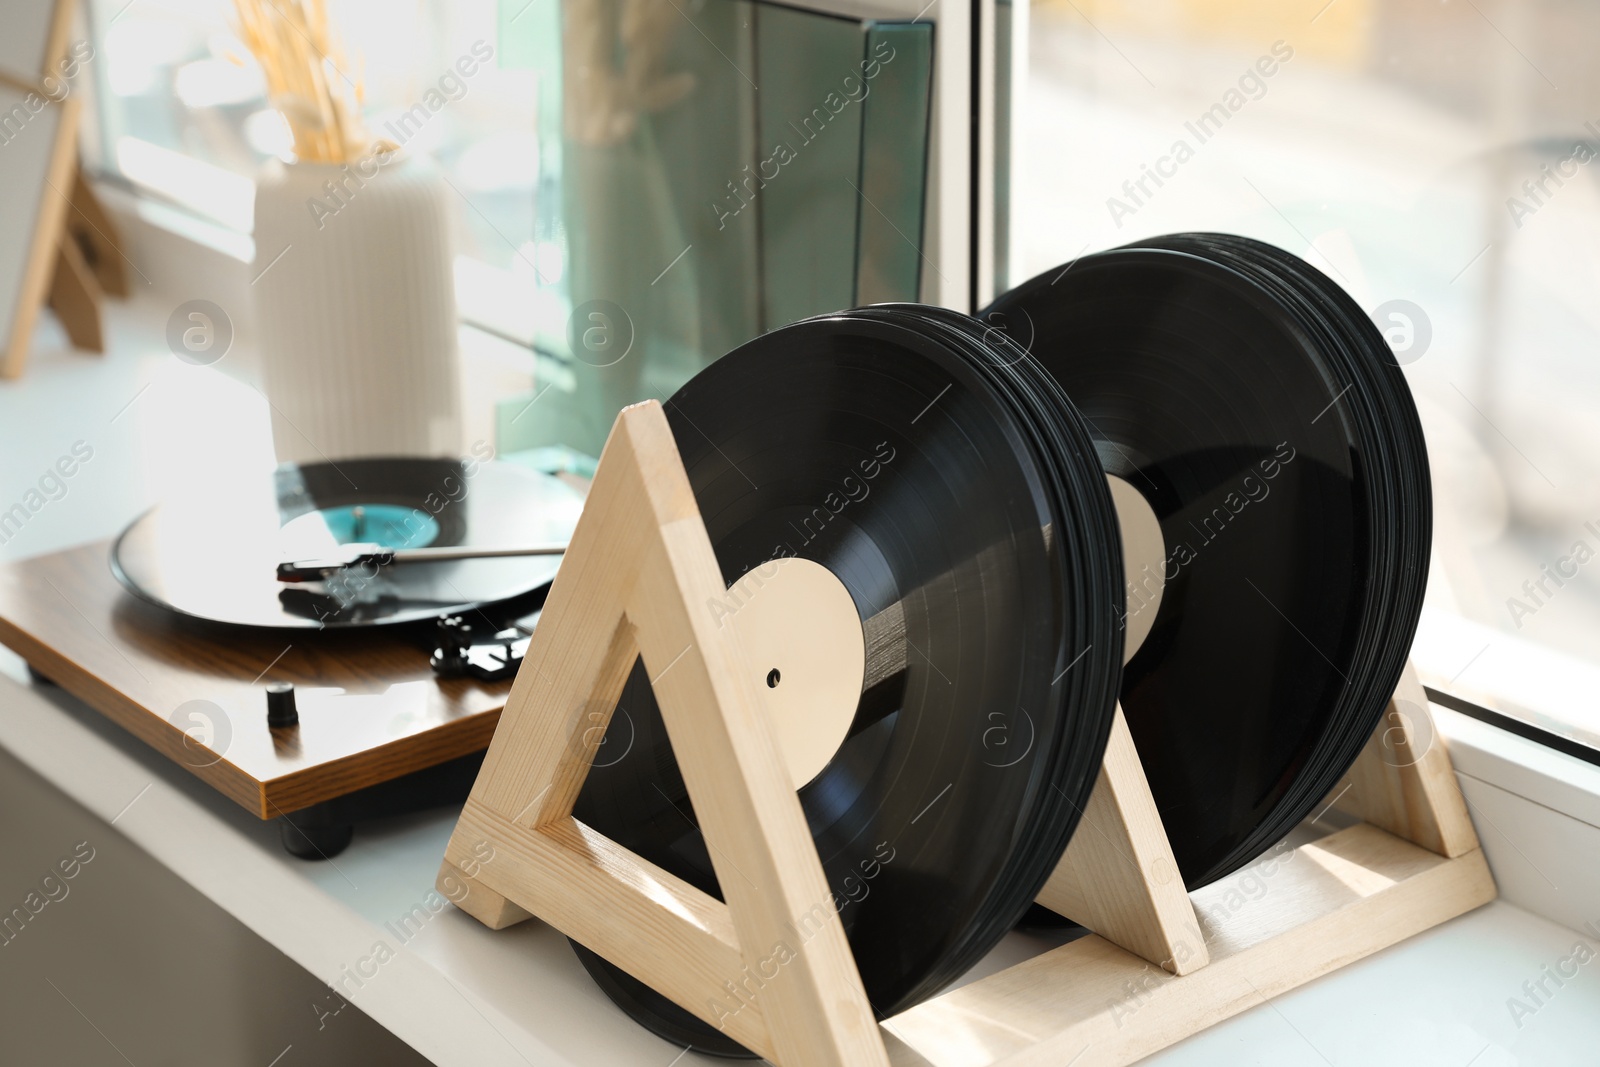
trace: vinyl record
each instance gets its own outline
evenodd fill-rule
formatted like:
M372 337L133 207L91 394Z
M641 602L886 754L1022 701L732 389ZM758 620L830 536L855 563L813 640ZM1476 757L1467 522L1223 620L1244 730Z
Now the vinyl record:
M1283 251L1239 237L1192 233L1087 256L1035 278L999 298L982 316L991 330L1005 333L1051 373L1087 421L1103 467L1143 495L1159 522L1164 545L1151 570L1128 573L1128 628L1149 626L1149 635L1125 669L1120 700L1185 881L1193 889L1244 866L1316 809L1370 737L1399 679L1420 613L1431 532L1428 471L1420 425L1403 378L1379 332L1337 284Z
M434 618L527 594L552 580L560 557L516 557L411 563L366 573L354 570L323 582L288 585L277 581L276 565L285 560L326 556L334 545L370 541L391 548L466 546L496 547L567 540L581 509L581 495L558 480L505 463L407 458L366 458L320 464L280 466L271 477L161 503L131 524L112 546L112 569L124 586L139 597L185 615L214 622L295 630L394 624Z
M1096 778L1114 708L1121 644L1111 600L1122 584L1110 495L1087 434L1051 379L1017 364L1022 353L986 346L973 319L951 325L926 308L882 307L801 322L754 340L703 370L665 408L724 577L729 582L779 556L818 562L844 584L860 618L868 653L864 690L844 741L798 794L869 1000L881 1015L893 1014L931 995L970 967L1017 921L1058 861ZM739 877L707 849L641 663L636 665L578 801L576 818L708 893L719 895L717 875ZM579 952L603 989L638 1021L670 1040L724 1055L747 1054L732 1040L586 950Z

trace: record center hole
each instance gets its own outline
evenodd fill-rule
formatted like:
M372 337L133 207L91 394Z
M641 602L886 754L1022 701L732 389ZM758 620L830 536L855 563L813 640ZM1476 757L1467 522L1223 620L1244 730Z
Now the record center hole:
M780 672L777 668L773 668L766 677L766 683L769 688L776 688L781 680Z

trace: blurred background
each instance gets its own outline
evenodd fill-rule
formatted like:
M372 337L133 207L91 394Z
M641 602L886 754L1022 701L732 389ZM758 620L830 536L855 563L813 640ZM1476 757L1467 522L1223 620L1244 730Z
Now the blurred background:
M1031 66L1016 137L1016 268L1028 277L1079 253L1168 231L1203 229L1244 233L1301 254L1342 283L1395 343L1425 424L1434 476L1436 537L1427 615L1416 656L1429 684L1466 694L1592 746L1600 744L1600 566L1585 562L1600 553L1600 171L1588 162L1600 148L1600 83L1587 49L1600 30L1600 8L1557 0L1346 0L1282 3L1265 0L1055 0L1033 8ZM1194 148L1192 158L1162 167L1176 173L1136 205L1122 186L1171 154L1180 139ZM1199 120L1232 89L1244 99L1222 124ZM1277 58L1275 73L1241 82L1263 55Z

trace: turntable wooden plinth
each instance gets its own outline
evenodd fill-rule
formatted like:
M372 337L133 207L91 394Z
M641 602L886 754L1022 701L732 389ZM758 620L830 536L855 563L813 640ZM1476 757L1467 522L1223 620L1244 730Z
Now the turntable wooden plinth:
M493 734L511 683L434 678L423 636L375 631L274 632L225 628L185 619L125 593L108 569L109 542L100 542L0 567L0 641L23 657L32 668L263 819L287 816L484 750ZM300 724L269 730L264 689L271 682L294 683Z

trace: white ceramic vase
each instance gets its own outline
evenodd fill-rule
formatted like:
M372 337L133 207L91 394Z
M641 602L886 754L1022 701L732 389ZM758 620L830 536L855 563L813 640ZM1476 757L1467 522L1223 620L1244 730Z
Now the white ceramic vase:
M447 185L426 160L372 157L349 165L311 164L273 165L258 179L255 206L256 260L252 270L265 392L271 404L274 445L279 462L313 462L363 456L457 456L461 449L460 384Z

